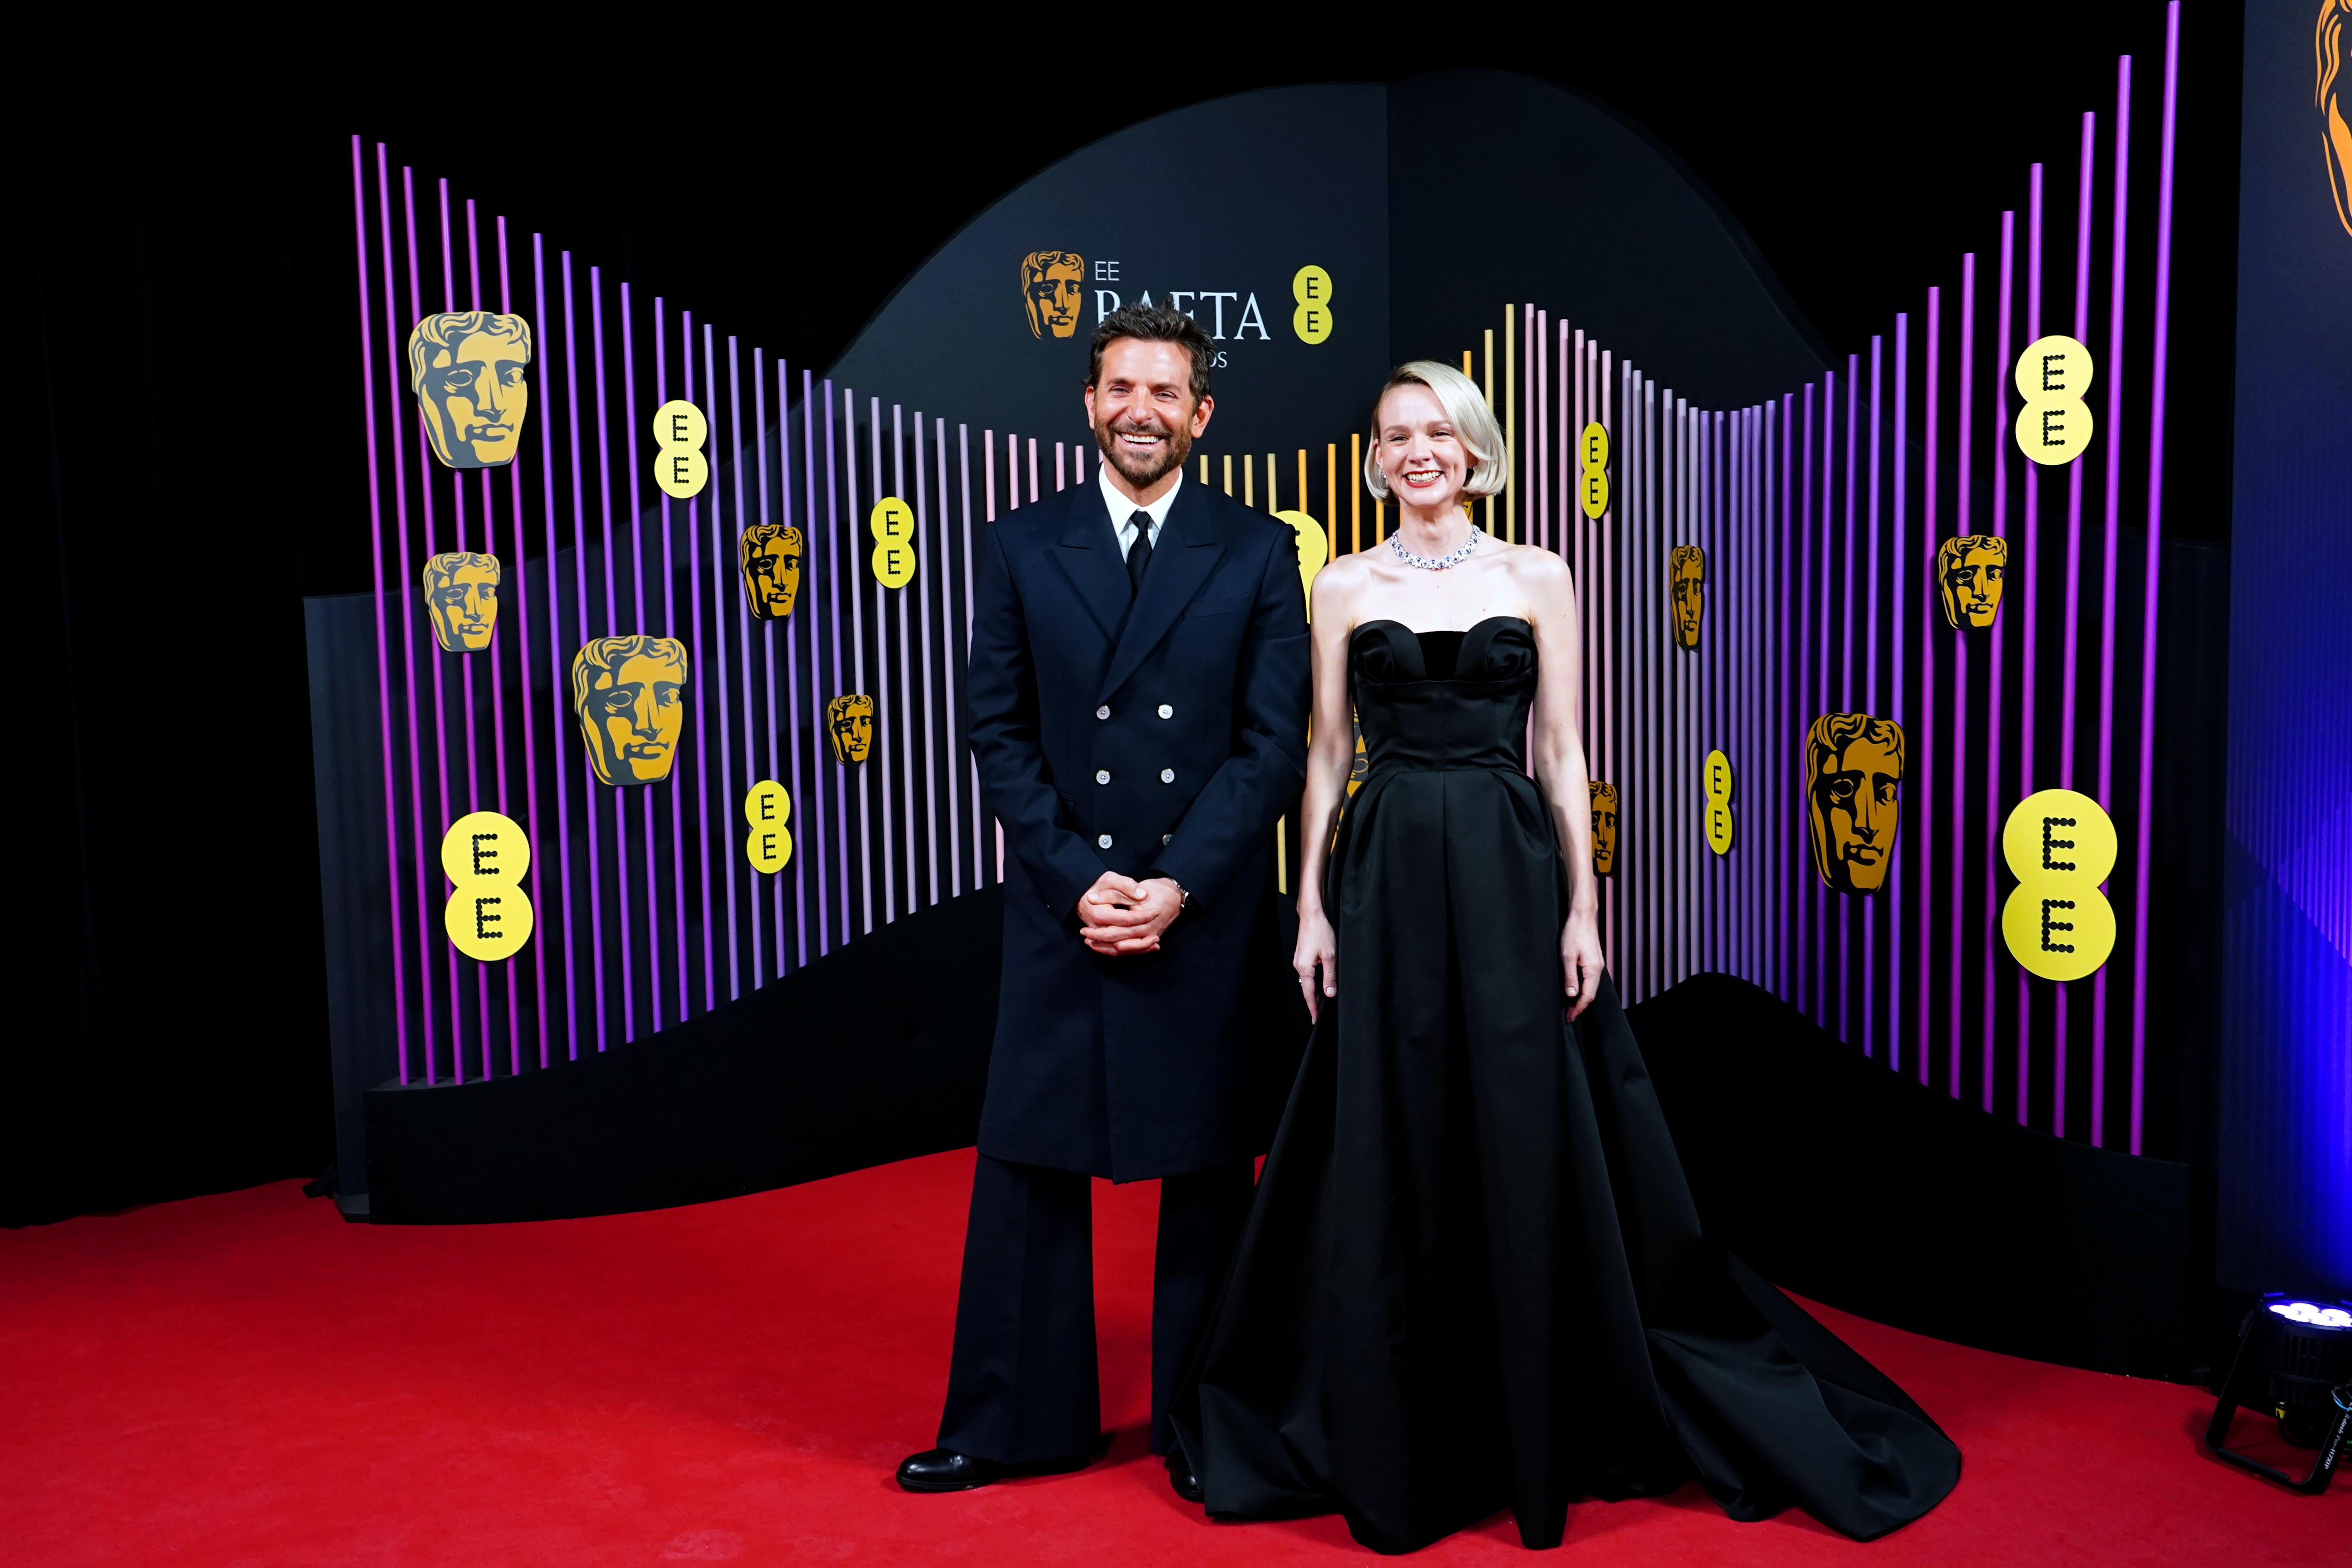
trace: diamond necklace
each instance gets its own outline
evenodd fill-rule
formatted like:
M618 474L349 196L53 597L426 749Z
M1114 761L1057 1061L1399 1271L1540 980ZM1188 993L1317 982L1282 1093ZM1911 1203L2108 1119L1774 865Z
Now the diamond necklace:
M1391 534L1389 541L1392 552L1403 565L1433 572L1447 570L1467 559L1473 552L1481 532L1474 527L1465 543L1456 550L1442 557L1425 557L1408 551L1402 546L1401 534Z

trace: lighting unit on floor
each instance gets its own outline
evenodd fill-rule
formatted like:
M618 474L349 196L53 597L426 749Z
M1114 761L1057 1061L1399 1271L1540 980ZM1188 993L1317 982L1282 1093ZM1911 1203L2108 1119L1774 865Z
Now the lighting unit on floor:
M2210 1450L2227 1462L2304 1493L2315 1494L2326 1490L2337 1462L2352 1446L2352 1302L2315 1300L2279 1293L2265 1295L2242 1323L2237 1347L2205 1436ZM2232 1417L2241 1405L2270 1411L2288 1441L2320 1450L2310 1475L2302 1480L2223 1446Z

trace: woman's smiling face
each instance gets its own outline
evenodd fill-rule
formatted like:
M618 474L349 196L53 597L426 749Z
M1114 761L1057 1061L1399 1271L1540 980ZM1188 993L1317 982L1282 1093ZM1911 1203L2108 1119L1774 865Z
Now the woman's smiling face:
M1473 460L1435 392L1419 383L1406 383L1391 387L1382 397L1378 413L1381 469L1393 496L1417 511L1436 512L1460 504Z

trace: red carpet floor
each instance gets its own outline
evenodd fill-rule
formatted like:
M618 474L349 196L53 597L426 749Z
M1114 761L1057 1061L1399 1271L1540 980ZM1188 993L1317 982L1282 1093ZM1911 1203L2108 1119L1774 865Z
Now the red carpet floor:
M947 1359L970 1155L962 1152L698 1208L582 1221L443 1229L350 1226L291 1183L0 1235L0 1561L12 1564L563 1564L873 1563L1148 1565L1370 1562L1336 1520L1214 1526L1173 1497L1146 1447L1149 1267L1156 1187L1097 1188L1099 1319L1110 1458L1086 1473L948 1497L908 1497L888 1479L899 1457L931 1442ZM1828 1311L1825 1319L1922 1400L1967 1455L1958 1491L1925 1521L1868 1547L1844 1542L1796 1513L1751 1526L1728 1522L1695 1487L1663 1500L1577 1506L1563 1553L1582 1564L2224 1564L2314 1568L2352 1557L2352 1483L2317 1500L2290 1495L2204 1458L2194 1439L2210 1405L2197 1390L2062 1369L1965 1350ZM1507 1517L1423 1552L1430 1563L1525 1562Z

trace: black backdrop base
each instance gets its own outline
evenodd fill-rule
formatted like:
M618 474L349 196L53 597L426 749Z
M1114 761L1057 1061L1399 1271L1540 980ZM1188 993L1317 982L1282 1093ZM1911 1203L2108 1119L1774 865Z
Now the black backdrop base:
M2095 1370L2186 1381L2201 1362L2211 1261L2193 1254L2190 1166L2058 1140L1970 1106L1865 1059L1770 994L1729 976L1704 973L1629 1010L1708 1231L1779 1286L1859 1315L1958 1343Z
M1956 1342L2102 1371L2185 1379L2198 1362L2211 1271L2191 1257L2189 1167L2068 1142L2014 1125L1867 1061L1766 991L1725 975L1700 974L1629 1011L1708 1230L1777 1284L1845 1310ZM515 1221L625 1212L738 1195L971 1143L975 1135L995 1015L1002 904L993 888L905 919L742 999L660 1036L547 1071L459 1086L379 1088L366 1096L373 1218L381 1224Z
M757 1192L973 1142L994 1027L1002 931L1002 901L992 887L903 918L730 1004L646 1039L542 1071L462 1085L378 1087L366 1095L371 1216L376 1223L464 1223L571 1217L677 1205Z

